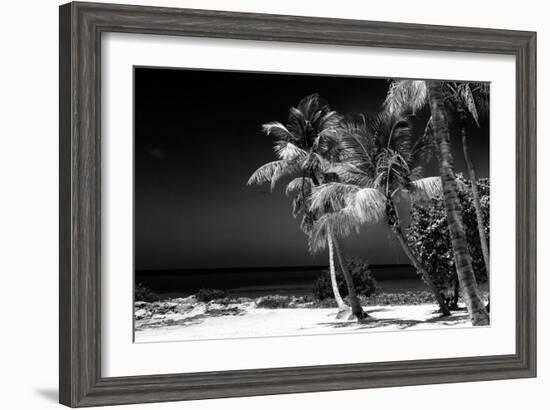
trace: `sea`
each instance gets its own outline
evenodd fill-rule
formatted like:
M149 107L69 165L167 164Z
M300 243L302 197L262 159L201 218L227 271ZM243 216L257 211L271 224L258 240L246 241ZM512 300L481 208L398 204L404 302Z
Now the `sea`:
M324 266L311 266L309 267L262 268L246 268L186 270L148 270L135 272L135 284L141 283L163 297L184 297L194 293L203 288L218 289L226 291L232 297L249 297L254 298L267 295L281 295L298 296L313 295L312 291L314 280L328 268ZM398 292L411 291L425 288L424 284L411 265L371 265L370 269L381 292Z

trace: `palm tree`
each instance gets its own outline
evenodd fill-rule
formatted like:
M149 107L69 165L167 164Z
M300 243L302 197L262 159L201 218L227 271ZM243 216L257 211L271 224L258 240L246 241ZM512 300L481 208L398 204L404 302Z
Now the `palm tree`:
M345 259L342 254L338 240L338 236L333 233L334 228L328 220L324 223L325 229L321 232L317 232L315 235L316 246L313 245L312 238L315 225L319 219L324 217L328 213L333 212L333 209L328 204L325 208L318 207L314 210L311 204L311 196L308 202L308 207L307 212L317 215L309 231L310 252L313 254L324 248L325 244L328 244L330 257L333 258L331 247L333 248L338 260L339 265L345 280L348 292L348 297L351 308L352 314L359 319L370 317L361 307L353 282L353 278L347 266ZM331 271L331 279L333 291L337 292L337 284L335 275ZM329 180L334 178L334 173L327 176ZM312 189L315 190L326 185L322 184ZM330 185L335 182L325 182Z
M371 206L370 201L379 199L377 198L370 198L369 188L362 189L356 187L355 195L349 195L345 200L346 202L333 206L327 201L322 205L313 202L316 195L328 187L344 185L343 183L332 182L316 187L312 194L310 201L310 211L318 215L312 227L309 237L310 252L315 253L323 249L328 244L333 243L348 290L348 295L353 312L357 312L363 317L370 317L361 307L354 288L352 277L346 265L338 244L338 238L343 238L348 236L352 233L358 231L358 226L364 222L377 220L381 217L375 214L379 213L380 206ZM331 241L326 240L327 237L332 237Z
M325 223L326 228L322 233L317 233L317 241L322 241L323 245L322 246L312 247L310 238L310 250L314 253L323 248L325 243L328 244L330 258L333 259L333 251L336 255L340 268L345 280L348 292L348 296L347 297L351 306L351 314L360 320L370 317L362 308L353 283L353 278L349 270L340 248L339 242L336 235L332 233L333 228L329 223ZM336 277L331 271L331 283L334 293L340 297L337 285ZM342 316L340 312L338 316Z
M462 222L461 207L456 196L456 182L454 178L453 160L450 148L450 139L445 102L450 100L448 91L445 87L446 82L438 81L408 80L401 80L392 82L385 103L386 109L391 112L406 112L413 113L425 106L429 107L431 114L426 126L426 133L434 133L434 140L436 144L447 212L447 217L453 245L458 278L462 292L465 298L467 307L474 325L483 325L489 323L489 317L485 308L479 309L481 302L471 265L471 258L468 252ZM438 120L436 125L435 116Z
M287 196L294 195L293 206L293 216L296 217L301 213L303 214L301 225L303 232L309 236L314 222L314 214L307 210L306 201L309 201L309 197L313 186L313 182L311 178L305 177L294 178L287 186L286 191ZM333 235L329 233L326 237L326 241L328 245L329 255L329 270L333 294L338 307L338 311L337 318L344 318L349 310L340 293L337 282L334 260L334 250Z
M447 115L444 104L444 96L443 92L444 82L440 81L427 81L426 85L431 114L431 122L438 152L441 180L444 192L444 200L458 278L463 292L464 297L473 325L487 325L489 321L489 316L486 309L481 300L471 262L471 257L468 251L462 218L462 208L457 196L457 185L453 168L453 159L450 144L450 135L448 126Z
M248 185L270 182L272 191L278 181L284 177L297 177L287 185L287 194L294 193L293 208L294 217L302 213L301 229L309 236L317 215L309 210L309 194L312 188L323 183L326 177L325 173L335 145L333 135L337 132L341 118L339 114L331 110L329 105L316 94L311 94L301 100L297 107L291 107L286 126L278 122L273 122L262 125L265 134L274 136L274 148L278 160L265 164L256 170L248 181ZM337 246L330 231L325 237L329 248L329 260L332 285L340 313L349 309L344 303L338 291L334 266L333 252ZM353 301L355 292L351 292L350 297L352 308L352 312L358 319L362 319L364 315L357 299ZM345 276L348 288L353 288L353 283ZM336 254L340 262L339 248ZM344 272L345 267L340 266Z
M486 233L483 227L483 216L477 184L477 179L473 162L469 154L467 133L466 129L468 114L473 119L476 126L480 128L480 119L489 113L489 85L485 83L463 82L446 82L443 90L446 107L456 114L461 132L463 152L470 181L472 181L471 187L476 215L478 231L483 257L488 279L490 270L490 263L488 242ZM417 110L429 106L426 82L419 80L406 80L402 81L394 81L391 85L385 101L386 110L391 113L407 113L414 116Z
M447 88L447 92L457 112L459 120L459 124L461 132L463 152L471 184L471 188L479 235L483 258L487 274L487 279L489 282L490 265L489 250L487 238L483 222L483 214L481 206L476 174L474 166L469 154L468 144L467 127L468 113L478 128L480 127L480 117L488 112L489 100L489 88L488 84L482 83L476 83L462 82L460 83L446 83ZM486 308L489 309L489 303Z
M443 315L451 315L448 306L425 268L409 246L404 236L396 202L400 195L405 194L412 200L416 200L434 197L441 194L439 178L422 178L422 163L429 159L432 143L424 136L413 141L408 122L386 112L379 115L368 123L363 116L360 122L349 120L343 122L342 131L338 136L340 144L340 163L332 165L332 170L338 174L340 182L325 184L313 190L312 201L312 210L327 209L333 210L316 225L315 235L322 233L326 230L322 225L334 219L333 224L349 224L356 226L362 222L372 222L384 218L412 264L432 291ZM348 235L353 230L345 228L339 234ZM361 200L362 196L370 200ZM314 245L320 244L315 240Z

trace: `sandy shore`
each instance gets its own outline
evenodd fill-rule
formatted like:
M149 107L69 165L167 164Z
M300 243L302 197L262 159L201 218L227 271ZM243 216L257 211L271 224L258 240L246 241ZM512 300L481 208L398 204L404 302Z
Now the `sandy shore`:
M312 308L276 309L257 308L253 306L229 312L219 312L196 308L189 312L183 313L172 312L167 314L136 322L135 342L151 342L208 339L320 334L367 331L421 330L454 327L471 327L466 311L453 312L451 317L441 318L436 311L436 305L426 304L423 305L381 306L369 306L366 310L371 318L363 323L336 319L337 310L333 308Z

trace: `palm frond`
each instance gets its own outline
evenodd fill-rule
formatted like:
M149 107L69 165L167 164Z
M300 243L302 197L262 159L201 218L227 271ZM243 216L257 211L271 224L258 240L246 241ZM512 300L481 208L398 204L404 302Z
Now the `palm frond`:
M384 137L384 143L386 147L403 153L409 151L412 144L412 131L407 121L400 117L390 117L385 120L388 121L387 127L391 125L386 135L379 133L379 135Z
M330 164L326 172L335 174L340 182L342 182L359 186L364 186L372 184L372 177L368 172L363 171L364 167L360 162L358 166L356 161L351 160L348 162L334 162Z
M299 164L294 161L284 160L268 162L257 169L248 180L247 185L259 184L258 185L268 182L271 184L271 190L273 191L278 180L285 176L290 176L296 173L300 170Z
M330 162L326 158L319 154L315 152L310 152L307 157L303 158L301 162L302 166L302 169L306 170L311 173L316 174L322 174L326 172L330 167Z
M479 117L474 96L470 87L470 83L461 83L459 86L459 92L462 102L467 109L470 114L478 127L480 126L479 121Z
M377 222L383 218L385 214L386 199L380 191L374 188L362 188L355 193L353 200L348 206L353 209L355 215L360 223L370 223Z
M308 203L310 192L300 191L296 191L292 203L292 215L295 219L300 213L311 213L308 209Z
M318 129L321 131L321 135L326 136L330 136L336 132L337 132L341 121L342 121L342 116L335 111L330 111L326 113L319 111L320 118L316 121Z
M490 83L485 83L477 82L475 83L470 83L470 87L474 96L475 101L478 113L480 120L489 118L490 104Z
M344 209L337 212L324 214L310 225L309 238L309 246L310 252L314 254L324 249L327 242L327 237L329 233L337 237L342 238L348 237L354 233L359 233L360 226L357 222L355 217L348 209Z
M411 195L410 196L413 201L425 201L430 200L436 198L442 197L443 193L441 181L441 177L427 177L418 179L409 183L407 189Z
M332 182L314 188L312 191L310 201L310 211L317 213L324 213L327 211L332 212L344 208L349 202L351 198L359 189L357 186L339 182Z
M267 136L272 135L276 138L280 140L292 140L296 138L293 135L284 125L277 121L273 121L262 125L262 129Z
M303 115L307 120L312 120L318 111L323 111L327 110L330 111L327 103L317 93L313 93L303 98L299 103L297 108Z
M383 219L385 214L385 199L376 189L370 188L364 188L356 191L350 200L348 205L337 211L325 213L314 222L310 233L309 242L310 251L314 253L324 249L327 235L329 231L337 237L344 238L349 236L354 233L359 233L361 225L365 223L372 223L377 222Z
M274 145L274 150L276 154L280 159L287 160L292 160L298 158L304 158L307 156L307 152L294 144L294 143L286 141L277 141Z
M410 168L414 168L421 164L429 162L433 156L435 151L435 140L433 137L433 130L430 117L426 125L424 133L416 139L410 149L407 160Z
M365 123L357 123L348 119L342 123L338 137L338 154L340 162L347 163L352 165L363 172L372 172L374 166L373 161L373 157L376 153L375 139L370 135Z
M392 82L388 91L384 104L385 109L391 114L401 115L407 112L415 113L418 110L425 106L427 102L427 90L425 81L421 80L397 80Z
M306 120L303 113L299 109L295 107L291 107L289 110L289 114L287 122L287 127L294 137L295 137L296 141L300 141L300 144L303 144L305 136L306 130Z
M300 227L305 234L309 237L310 237L315 221L314 215L309 212L303 212L302 218L300 223Z
M307 192L307 195L309 195L311 191L313 183L311 178L305 177L300 177L292 180L287 186L285 191L287 196L289 196L297 192Z
M414 181L423 178L424 168L422 165L417 165L411 169L411 171L409 175L409 179L412 181Z
M374 141L371 143L373 154L378 156L384 150L390 150L399 153L404 156L408 155L414 143L413 133L409 122L400 115L391 114L386 111L384 111L369 119L368 124L368 131Z
M376 170L376 177L374 181L374 186L388 194L386 191L395 189L397 187L403 186L407 184L410 178L410 168L406 160L399 152L391 150L385 149L380 154L377 159Z

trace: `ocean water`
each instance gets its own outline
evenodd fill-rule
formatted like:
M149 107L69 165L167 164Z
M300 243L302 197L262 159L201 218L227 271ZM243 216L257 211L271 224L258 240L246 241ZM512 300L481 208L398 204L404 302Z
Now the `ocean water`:
M241 269L219 270L202 270L198 271L186 270L173 270L139 271L135 273L135 283L141 283L164 297L180 297L195 293L200 288L222 289L227 291L229 295L237 297L257 297L267 295L292 295L297 296L312 295L312 287L315 280L326 268L321 267L293 268ZM410 265L376 265L369 268L377 281L381 291L405 291L425 288L425 285Z

